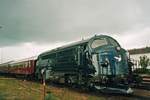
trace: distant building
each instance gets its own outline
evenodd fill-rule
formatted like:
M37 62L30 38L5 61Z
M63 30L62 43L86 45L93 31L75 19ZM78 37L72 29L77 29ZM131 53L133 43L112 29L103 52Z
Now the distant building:
M141 67L139 64L140 60L140 56L148 56L146 57L150 58L150 47L144 47L146 48L133 49L127 50L129 51L131 60L134 62L135 66L139 68L140 67ZM147 67L150 68L150 65Z

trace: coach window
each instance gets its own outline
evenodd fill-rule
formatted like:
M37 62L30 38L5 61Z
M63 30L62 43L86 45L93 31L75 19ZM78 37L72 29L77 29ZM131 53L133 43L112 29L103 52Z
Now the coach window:
M25 66L27 69L27 62L25 62Z
M26 68L26 64L25 63L23 64L24 68Z
M30 61L28 61L28 67L30 67Z
M26 62L26 69L28 66L28 62Z
M19 68L23 68L23 64L19 64Z

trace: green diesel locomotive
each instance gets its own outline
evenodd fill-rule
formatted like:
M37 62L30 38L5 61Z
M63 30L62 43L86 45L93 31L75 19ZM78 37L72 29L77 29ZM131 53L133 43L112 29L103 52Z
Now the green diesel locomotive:
M36 68L35 74L38 79L41 79L42 77L41 73L45 72L44 76L46 80L50 80L54 81L63 82L70 85L76 85L88 87L94 87L100 89L106 89L128 93L132 93L133 92L131 88L130 89L129 74L129 66L128 62L129 56L128 52L122 48L116 40L109 36L103 35L98 35L85 40L84 40L67 45L48 51L43 53L39 55L36 64Z

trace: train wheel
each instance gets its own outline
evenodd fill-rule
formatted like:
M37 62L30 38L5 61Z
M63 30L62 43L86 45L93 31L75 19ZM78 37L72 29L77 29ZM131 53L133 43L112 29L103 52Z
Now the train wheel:
M72 86L74 82L72 77L70 76L66 76L65 79L65 84L69 86Z

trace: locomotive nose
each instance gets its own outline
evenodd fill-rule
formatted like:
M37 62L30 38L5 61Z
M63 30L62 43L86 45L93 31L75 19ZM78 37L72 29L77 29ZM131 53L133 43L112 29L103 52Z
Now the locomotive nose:
M120 75L121 76L128 73L128 64L126 63L127 61L125 60L127 60L125 56L125 54L122 49L117 49L116 51L116 48L108 48L110 49L100 50L96 52L98 53L93 54L92 58L93 60L93 64L95 67L97 74L102 75L111 75L115 76L118 75L118 76Z
M99 54L99 60L100 74L107 75L111 75L115 76L116 74L117 64L122 60L121 56L117 54L114 50L108 50L110 51L106 50L108 51L102 51L104 52L100 51Z
M125 74L127 74L127 66L125 62L126 62L125 60L125 56L120 53L121 51L121 49L119 53L116 49L116 52L115 49L109 49L111 50L103 51L98 51L100 52L96 54L98 55L96 56L98 60L97 59L98 64L94 64L97 65L96 68L98 70L96 70L98 74L97 73L97 77L101 78L100 79L100 80L97 79L99 83L102 83L104 87L102 89L102 87L99 89L104 90L113 91L113 93L119 93L132 94L133 92L133 91L128 85ZM104 85L108 84L107 85L107 86Z

